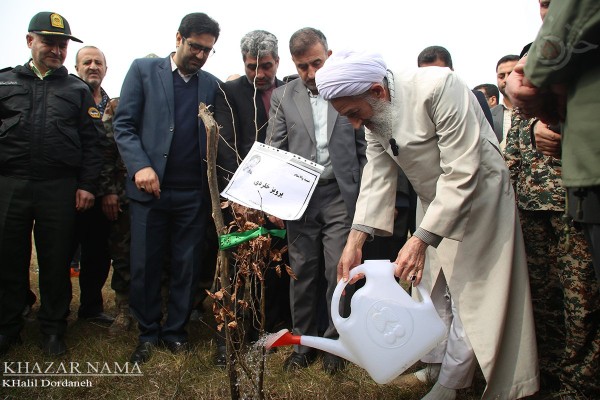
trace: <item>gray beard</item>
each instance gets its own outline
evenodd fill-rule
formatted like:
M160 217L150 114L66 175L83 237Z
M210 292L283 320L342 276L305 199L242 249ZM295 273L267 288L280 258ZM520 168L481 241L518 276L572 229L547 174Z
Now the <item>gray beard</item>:
M393 114L392 106L391 102L385 100L369 99L368 102L373 109L374 114L370 119L369 129L373 134L382 138L387 141L392 138Z

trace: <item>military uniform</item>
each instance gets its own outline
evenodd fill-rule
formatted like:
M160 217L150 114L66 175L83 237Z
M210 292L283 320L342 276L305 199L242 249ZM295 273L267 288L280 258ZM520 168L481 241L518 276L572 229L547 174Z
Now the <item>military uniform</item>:
M106 133L107 140L103 141L103 165L100 177L100 192L102 196L118 194L119 210L116 220L111 221L108 245L113 268L111 287L115 292L115 301L117 309L117 314L113 323L109 329L110 335L116 335L129 329L131 322L131 318L129 310L130 257L130 228L129 201L125 193L126 170L117 148L114 138L113 117L119 102L118 97L110 100L104 112L102 119Z
M565 202L565 190L562 186L561 175L561 160L538 153L533 147L531 140L534 123L543 123L533 119L524 119L514 114L511 128L508 133L505 155L515 189L525 243L534 311L542 384L542 389L552 389L553 384L560 384L562 389L568 392L581 392L592 398L600 398L599 368L600 344L600 297L588 246L582 232L574 228L570 220L564 216Z
M113 273L111 287L118 296L128 297L130 270L129 263L130 227L128 206L129 202L125 192L126 169L120 156L114 139L113 118L119 99L111 99L104 112L103 119L107 140L103 142L103 158L104 162L100 178L100 195L104 196L112 194L118 195L120 210L117 219L111 223L109 242L109 251L111 255L113 267Z
M546 18L528 54L528 59L524 69L525 74L532 84L539 88L548 88L554 84L565 84L568 90L562 140L564 172L563 176L564 186L568 188L570 201L569 210L577 222L581 223L591 248L598 281L600 282L600 167L600 136L597 131L600 124L600 98L598 94L600 87L600 53L597 47L600 24L600 14L597 0L563 0L551 2Z

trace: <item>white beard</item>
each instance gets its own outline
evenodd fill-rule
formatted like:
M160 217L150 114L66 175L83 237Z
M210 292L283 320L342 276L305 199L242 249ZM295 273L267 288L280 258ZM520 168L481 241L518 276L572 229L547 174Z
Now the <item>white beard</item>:
M370 118L369 129L373 134L382 137L387 141L392 138L393 114L392 103L386 100L368 99L368 102L373 109L374 115Z

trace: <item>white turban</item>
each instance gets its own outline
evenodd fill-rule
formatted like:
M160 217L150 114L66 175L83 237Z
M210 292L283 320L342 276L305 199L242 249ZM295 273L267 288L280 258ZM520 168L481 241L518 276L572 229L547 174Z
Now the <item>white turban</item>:
M335 52L327 59L323 67L318 70L315 77L318 91L325 100L329 100L333 98L358 95L367 91L373 83L380 83L386 75L386 65L381 55L377 53L362 52L346 51Z

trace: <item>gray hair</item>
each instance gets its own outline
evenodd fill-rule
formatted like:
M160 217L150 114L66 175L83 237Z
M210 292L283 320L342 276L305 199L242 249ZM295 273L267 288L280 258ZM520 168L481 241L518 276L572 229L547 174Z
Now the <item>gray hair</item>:
M278 41L275 35L269 32L262 30L255 30L248 33L241 39L240 44L241 51L244 61L246 60L246 56L249 55L254 58L259 58L269 53L276 60L279 58L278 53Z

